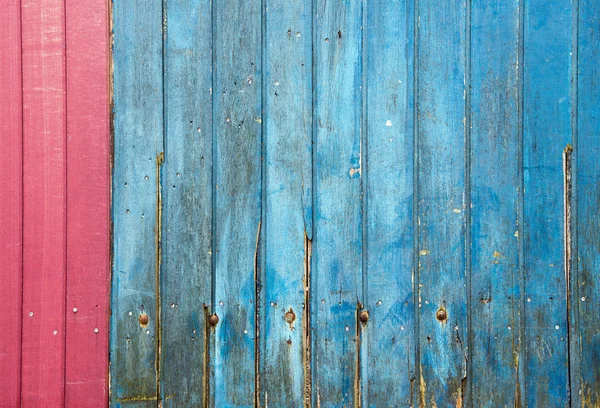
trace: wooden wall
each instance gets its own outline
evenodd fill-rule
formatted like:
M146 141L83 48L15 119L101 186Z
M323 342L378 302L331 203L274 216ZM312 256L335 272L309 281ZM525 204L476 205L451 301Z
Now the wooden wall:
M57 0L1 0L0 5L0 86L3 92L0 104L0 259L2 282L0 289L0 374L2 380L1 407L97 407L106 405L108 398L108 305L109 283L109 150L109 48L108 5L105 1Z

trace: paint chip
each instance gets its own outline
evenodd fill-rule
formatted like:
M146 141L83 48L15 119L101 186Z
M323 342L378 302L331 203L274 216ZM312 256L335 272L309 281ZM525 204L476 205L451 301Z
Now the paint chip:
M430 253L430 251L426 249L422 249L424 250L420 250L419 255L424 256L429 255Z
M393 126L392 125L392 121L391 120L387 120L386 122L386 126L389 127Z

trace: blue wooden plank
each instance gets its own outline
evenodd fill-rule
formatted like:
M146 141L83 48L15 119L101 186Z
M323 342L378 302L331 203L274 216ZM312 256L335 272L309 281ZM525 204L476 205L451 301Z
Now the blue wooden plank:
M471 253L472 257L470 311L471 316L470 351L471 370L469 375L472 392L472 406L493 407L518 406L521 402L522 375L520 377L522 358L519 337L521 298L519 288L519 236L519 197L520 177L518 116L519 108L519 4L517 0L501 3L494 0L472 2L471 61L471 202Z
M160 190L159 170L163 148L162 27L162 5L161 1L116 0L113 4L114 34L115 40L113 49L114 67L114 140L113 203L114 242L111 338L111 402L117 406L157 406L157 356L158 320L157 295L159 210ZM140 317L148 316L147 324L140 323Z
M358 403L359 386L358 365L360 326L357 322L357 303L362 303L362 190L361 186L362 160L361 122L362 118L362 2L316 0L315 5L314 48L315 56L314 67L314 121L315 153L314 167L315 211L313 251L313 333L313 375L314 405L324 407L351 406Z
M577 138L574 142L577 174L575 178L576 186L576 239L574 236L576 267L574 271L572 293L573 297L572 302L575 319L574 324L576 331L571 331L572 335L571 342L580 342L570 349L576 352L571 355L572 377L571 390L572 406L591 407L600 405L600 370L597 365L600 360L600 324L598 318L600 314L600 259L598 233L600 229L600 219L598 215L598 204L600 200L600 163L598 159L600 151L600 100L600 32L599 28L600 12L600 2L593 0L580 0L578 22L578 49L576 55L578 63L578 83L575 83L578 103L576 114Z
M310 400L310 337L309 332L310 292L309 259L312 234L312 48L312 5L310 0L266 0L266 7L268 11L265 30L266 42L264 46L265 75L264 126L265 158L266 219L263 225L265 242L264 331L260 390L265 406L300 407Z
M571 139L570 97L571 31L571 1L566 0L551 2L532 0L526 3L524 11L524 110L523 115L524 173L524 244L525 294L526 298L524 314L525 324L526 370L526 406L564 406L568 404L568 378L566 288L564 264L563 203L563 151Z
M420 1L418 5L417 63L418 75L417 87L418 131L418 210L418 274L419 296L420 394L421 404L435 406L461 405L465 397L467 342L466 266L465 242L466 216L469 197L466 188L465 140L468 136L465 106L466 54L466 10L463 2L455 1L440 3L436 1Z
M209 324L206 320L211 302L212 148L212 116L211 107L212 61L210 57L212 42L211 6L210 0L195 0L190 2L167 1L165 10L166 32L164 63L165 97L165 160L162 170L163 187L161 287L161 356L160 371L162 404L166 407L201 406L209 401L207 361Z
M214 207L213 211L214 267L214 308L220 319L216 327L214 351L214 404L219 407L249 407L255 405L255 389L258 379L255 375L256 339L256 315L261 311L256 309L257 291L260 287L258 266L263 262L259 259L261 219L261 41L262 19L260 2L236 1L213 3L213 56L214 60L213 107L213 195Z
M368 94L367 99L367 131L368 159L366 164L367 226L368 252L366 256L365 285L366 289L365 304L371 318L363 335L363 407L411 406L415 389L415 348L413 282L413 166L414 162L413 109L413 57L414 5L412 1L378 0L368 3L366 41Z

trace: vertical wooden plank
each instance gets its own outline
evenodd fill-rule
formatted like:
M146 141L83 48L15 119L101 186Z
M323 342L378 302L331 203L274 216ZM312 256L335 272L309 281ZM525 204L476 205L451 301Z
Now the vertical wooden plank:
M266 0L267 14L265 32L265 77L264 126L265 158L266 220L264 225L266 258L264 308L265 317L263 364L261 375L261 391L265 405L301 407L310 400L310 371L310 317L310 240L312 236L312 54L312 2L308 0Z
M257 381L255 364L257 343L256 316L260 311L255 308L260 286L259 260L261 225L261 85L261 39L262 25L261 2L236 1L214 3L213 12L213 40L214 76L213 133L214 221L213 236L216 241L213 249L214 261L214 294L215 310L221 320L216 327L214 353L214 406L248 407L255 405L255 391Z
M362 140L361 136L362 114L362 2L337 2L315 0L314 50L315 100L314 112L315 174L315 235L313 243L314 269L312 273L314 307L313 356L314 360L313 387L316 406L327 407L351 406L359 401L359 337L361 328L357 321L358 303L362 302Z
M465 239L467 209L469 197L465 182L466 165L465 160L466 139L468 132L465 118L466 72L466 14L465 3L458 1L440 2L423 0L418 5L418 94L418 255L419 265L418 270L419 300L420 388L421 404L428 406L460 406L465 397L467 338L467 311Z
M26 406L62 406L64 401L66 238L65 186L66 182L65 49L64 2L60 0L39 1L25 0L21 3L22 10L23 128L23 189L23 301L22 368L22 404Z
M471 249L472 259L470 311L472 318L471 348L472 368L469 376L473 393L472 405L480 407L519 406L522 382L518 372L521 361L519 334L521 299L519 289L519 258L518 215L520 178L519 159L518 103L519 99L519 4L517 0L501 3L491 0L472 2L471 122L472 126L471 163L471 234L472 238Z
M67 303L66 340L66 366L65 407L80 407L106 405L108 398L108 307L109 273L109 155L108 34L108 4L102 1L78 1L69 0L65 2L67 58L66 64L67 90Z
M579 331L570 339L579 341L578 354L571 355L571 362L577 361L580 368L572 373L572 386L571 391L573 406L592 407L600 405L600 371L597 364L600 359L600 324L598 320L600 313L600 295L599 274L600 258L598 243L598 232L600 225L598 214L598 205L600 198L600 164L598 160L600 149L600 112L598 108L600 101L600 85L597 80L600 76L600 3L593 0L580 0L578 22L578 73L577 96L578 104L576 113L577 139L574 147L577 167L575 200L577 204L576 222L577 238L574 244L577 249L574 253L577 267L574 271L573 303Z
M541 0L531 0L525 3L524 16L524 130L524 255L526 308L525 312L526 372L526 406L564 406L568 404L568 380L566 287L564 263L563 192L564 188L563 165L563 151L571 139L570 97L571 29L571 1L546 2Z
M368 278L366 307L370 314L363 345L368 349L365 364L367 378L363 378L364 406L411 406L414 387L415 361L414 303L413 298L413 183L414 145L413 94L414 2L378 0L368 3L367 46L368 84L367 113L368 117L367 206L368 249L366 274Z
M160 333L158 323L159 301L157 297L161 208L160 173L163 146L162 27L162 1L117 0L113 3L114 39L113 53L114 65L114 154L112 215L114 228L111 339L111 401L114 406L135 407L157 406L157 384L159 365L157 347ZM148 316L145 324L141 316Z
M165 407L201 406L208 398L207 390L208 380L205 361L208 349L206 312L211 306L211 274L212 172L212 115L211 110L212 64L210 56L212 39L211 4L209 0L196 0L189 2L168 1L166 5L166 34L164 75L165 81L165 162L163 166L163 216L161 284L162 311L161 366L161 399Z
M0 305L0 330L3 334L0 338L0 376L3 380L3 404L11 407L20 405L22 294L22 88L21 63L21 14L19 2L8 0L0 2L0 19L4 22L0 27L0 87L4 95L0 103L0 172L3 176L3 181L0 185L0 257L0 263L3 267L3 282L0 288L0 298L4 299Z

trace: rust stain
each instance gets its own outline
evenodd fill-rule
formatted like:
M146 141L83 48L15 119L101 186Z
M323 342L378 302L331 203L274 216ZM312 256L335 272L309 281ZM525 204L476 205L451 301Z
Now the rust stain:
M211 315L210 311L206 304L203 305L204 319L204 341L203 366L204 366L202 378L202 387L203 391L202 400L202 408L209 408L210 378L210 346L209 348L211 334L214 326L210 324L209 320Z
M359 302L357 302L357 306L355 314L356 324L356 362L355 369L354 400L354 404L355 408L361 408L362 404L361 385L362 384L361 377L361 356L362 328L363 324L360 319L360 314L364 306Z
M162 253L162 198L161 175L161 167L164 162L164 152L160 152L156 157L156 208L155 241L155 283L156 305L156 356L155 360L156 382L156 390L159 402L160 400L160 365L162 340L161 307L160 276L161 271Z
M304 235L305 241L304 247L305 251L304 266L304 306L302 323L303 337L302 335L303 347L303 356L304 384L304 408L312 408L312 383L311 360L311 311L310 307L311 303L311 268L312 246L312 242L305 231ZM318 405L320 406L319 398Z
M254 346L255 356L255 407L260 408L261 404L260 394L261 390L260 365L260 330L261 296L262 286L261 281L259 261L259 257L260 243L262 220L258 224L256 236L256 241L254 257L254 271L255 293L255 342Z
M518 352L514 352L515 368L515 379L516 383L515 386L515 390L514 407L516 408L520 407L520 393L521 395L519 376L519 354Z

